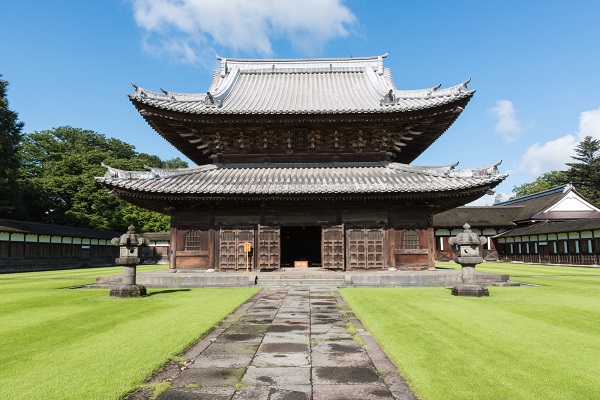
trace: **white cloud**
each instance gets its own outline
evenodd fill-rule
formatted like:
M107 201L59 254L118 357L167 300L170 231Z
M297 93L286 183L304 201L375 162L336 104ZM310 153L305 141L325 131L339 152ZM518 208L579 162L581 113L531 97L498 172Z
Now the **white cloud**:
M571 161L571 157L574 153L573 150L577 143L577 139L575 135L567 135L543 144L536 143L528 148L520 163L520 169L526 172L531 176L536 178L542 174L554 170L567 170L566 163Z
M536 143L528 148L520 163L520 170L527 172L533 177L537 177L546 172L554 170L567 170L566 163L573 161L571 157L575 154L574 150L578 143L587 136L591 136L596 139L600 139L600 108L595 110L585 111L580 114L578 131L574 134L569 134L554 140L542 144Z
M583 140L586 136L590 136L595 139L600 139L600 108L594 110L582 112L579 119L579 129L577 135L579 141Z
M516 134L521 131L520 123L517 118L515 109L513 103L508 100L499 100L493 108L489 109L490 114L497 118L496 131L501 134L502 138L505 142L511 142L515 140L517 135Z
M288 40L296 48L309 55L316 55L327 41L339 37L346 37L349 33L348 29L356 20L354 14L339 0L237 0L219 1L197 0L132 0L135 21L145 32L144 47L147 51L174 56L185 62L198 62L207 57L214 58L216 47L224 47L234 52L257 53L263 56L273 56L272 41L277 40Z

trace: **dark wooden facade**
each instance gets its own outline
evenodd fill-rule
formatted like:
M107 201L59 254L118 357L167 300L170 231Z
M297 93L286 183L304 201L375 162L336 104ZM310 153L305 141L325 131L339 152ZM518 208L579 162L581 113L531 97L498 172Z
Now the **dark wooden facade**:
M294 266L293 261L308 261L309 267L337 270L360 270L399 267L407 269L433 267L433 229L425 222L432 220L426 207L420 214L417 208L411 206L409 214L399 208L368 209L348 206L344 208L287 206L287 207L244 208L235 212L228 209L200 210L196 209L180 210L172 216L171 244L172 248L171 268L182 269L197 269L240 270L245 269L245 255L242 244L249 241L252 245L251 268L270 270Z

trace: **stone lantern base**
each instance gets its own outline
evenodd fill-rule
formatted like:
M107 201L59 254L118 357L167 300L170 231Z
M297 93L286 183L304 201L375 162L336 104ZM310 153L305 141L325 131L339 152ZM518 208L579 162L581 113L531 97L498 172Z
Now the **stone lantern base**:
M488 288L480 285L470 284L462 284L452 288L452 295L456 296L460 296L477 297L489 296Z
M110 297L128 298L145 296L147 294L145 286L141 285L133 284L128 285L124 284L120 284L122 285L117 285L111 286L110 291Z

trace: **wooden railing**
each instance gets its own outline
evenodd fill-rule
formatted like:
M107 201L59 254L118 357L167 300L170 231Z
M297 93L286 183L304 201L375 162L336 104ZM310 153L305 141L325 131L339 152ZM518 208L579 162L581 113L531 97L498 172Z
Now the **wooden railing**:
M499 257L501 261L517 261L527 263L542 263L568 265L600 265L600 255L596 254L552 254L548 255L532 254L504 254Z

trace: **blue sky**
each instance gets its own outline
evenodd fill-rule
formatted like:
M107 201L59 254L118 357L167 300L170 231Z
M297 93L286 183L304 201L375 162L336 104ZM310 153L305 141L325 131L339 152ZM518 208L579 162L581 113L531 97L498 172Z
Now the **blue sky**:
M8 95L10 108L18 112L27 133L65 125L92 130L134 144L138 151L173 159L181 154L157 135L142 119L124 94L132 92L131 81L146 89L194 93L207 91L213 69L217 68L216 54L226 57L265 58L341 57L389 54L383 64L391 69L397 88L416 89L436 86L449 87L472 78L469 87L478 91L456 123L413 164L420 165L446 165L459 161L462 168L486 166L502 159L501 171L511 175L497 190L507 198L514 186L531 181L544 172L563 168L576 144L587 134L600 139L600 1L501 1L301 0L115 0L93 1L69 0L3 0L2 7L0 74L10 83ZM492 204L494 196L485 196L478 204Z

